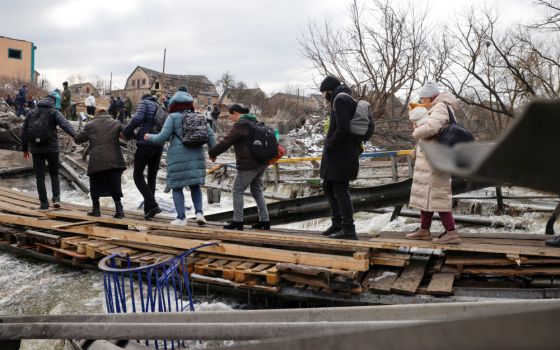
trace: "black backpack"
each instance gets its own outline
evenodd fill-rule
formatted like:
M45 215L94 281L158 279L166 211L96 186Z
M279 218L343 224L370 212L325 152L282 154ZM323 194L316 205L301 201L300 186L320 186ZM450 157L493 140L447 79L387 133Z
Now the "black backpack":
M278 143L273 129L272 129L261 122L252 122L250 125L249 146L251 154L256 160L262 163L265 163L278 156Z
M154 120L153 121L153 127L154 133L159 133L162 129L166 119L167 119L168 115L165 111L161 106L155 102L151 101L156 104L157 108L153 116Z
M29 142L39 146L44 145L56 139L56 129L52 129L54 115L56 112L56 110L46 115L39 112L35 113L30 116L25 134L25 136L28 141Z
M449 105L446 105L449 116L450 122L444 126L441 130L438 135L438 142L445 145L451 147L458 143L463 142L469 142L474 141L474 137L472 133L456 121L454 114L452 110Z
M181 140L183 144L188 147L198 147L208 142L209 138L206 119L204 115L194 112L187 112L182 115L182 135Z

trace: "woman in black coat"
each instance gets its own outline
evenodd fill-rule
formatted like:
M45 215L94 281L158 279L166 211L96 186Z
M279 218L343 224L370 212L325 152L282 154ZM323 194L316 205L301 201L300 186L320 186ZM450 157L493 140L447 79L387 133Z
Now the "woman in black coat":
M121 201L122 194L121 183L121 178L122 172L127 168L120 148L119 137L122 127L121 123L108 115L106 110L101 108L97 112L95 117L91 122L87 123L80 133L74 139L76 143L82 143L88 141L90 150L89 154L88 173L90 180L90 193L92 201L92 211L87 214L91 216L101 216L99 200L100 197L109 196L113 198L116 210L114 217L119 219L124 217L123 207Z

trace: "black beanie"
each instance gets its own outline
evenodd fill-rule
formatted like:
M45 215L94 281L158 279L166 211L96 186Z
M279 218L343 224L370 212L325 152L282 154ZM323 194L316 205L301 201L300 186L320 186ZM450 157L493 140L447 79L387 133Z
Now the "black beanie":
M333 76L327 76L322 82L320 85L320 92L328 91L332 91L342 83L335 77Z
M187 90L187 87L183 85L184 86L180 86L177 91L189 92Z

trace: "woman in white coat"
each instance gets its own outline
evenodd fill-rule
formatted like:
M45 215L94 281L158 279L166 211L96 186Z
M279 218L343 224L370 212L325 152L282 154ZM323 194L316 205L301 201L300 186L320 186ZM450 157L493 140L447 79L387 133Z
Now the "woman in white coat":
M460 238L456 230L453 216L451 211L452 205L451 176L432 169L420 145L416 149L416 157L409 206L421 210L421 226L415 231L406 235L406 238L411 239L431 240L436 243L460 243ZM422 125L416 125L412 135L415 140L427 143L437 142L437 137L441 130L449 121L448 106L452 108L457 104L456 98L448 92L440 92L436 83L428 82L420 89L419 94L422 104L430 104L431 106L428 111L429 115L427 122ZM432 240L430 229L434 212L439 213L445 232Z

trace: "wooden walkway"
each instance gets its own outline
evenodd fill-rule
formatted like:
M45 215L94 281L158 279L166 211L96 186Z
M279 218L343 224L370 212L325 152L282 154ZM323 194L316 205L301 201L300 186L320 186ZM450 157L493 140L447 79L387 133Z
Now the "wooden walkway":
M111 254L119 254L121 261L130 260L133 264L146 265L167 259L183 251L208 242L217 242L218 246L204 248L191 259L189 267L193 279L207 283L278 293L284 288L299 289L320 296L336 295L360 296L365 294L434 295L454 295L454 287L499 288L555 288L560 282L560 250L544 246L545 235L517 234L464 234L463 243L456 245L440 245L425 241L414 241L403 239L403 233L384 232L376 237L362 236L359 241L336 240L326 238L317 233L286 230L264 231L253 230L241 231L224 230L217 222L198 227L192 220L187 227L168 226L169 219L144 220L140 212L126 212L125 219L113 219L113 209L103 208L100 218L86 216L89 207L65 203L60 208L43 212L36 210L39 203L35 196L0 187L0 244L15 246L69 260L77 264L98 259Z

